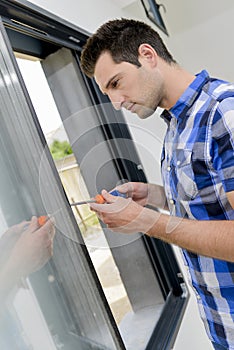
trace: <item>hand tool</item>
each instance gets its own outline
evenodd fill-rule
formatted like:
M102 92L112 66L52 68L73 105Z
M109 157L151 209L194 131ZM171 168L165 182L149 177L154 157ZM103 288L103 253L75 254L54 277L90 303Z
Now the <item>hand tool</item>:
M71 206L81 205L84 204L93 203L104 204L106 202L102 195L101 194L97 194L94 198L86 200L73 203L71 203ZM121 197L126 198L126 194L120 192L116 190L114 190L109 193L112 195Z
M38 217L38 222L39 226L43 226L46 222L48 220L48 216L43 215L43 216Z

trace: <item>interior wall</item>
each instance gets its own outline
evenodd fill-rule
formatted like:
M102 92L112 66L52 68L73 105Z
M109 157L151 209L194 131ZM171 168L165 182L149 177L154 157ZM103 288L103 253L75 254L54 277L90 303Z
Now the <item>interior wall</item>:
M232 0L218 1L203 1L199 0L195 2L186 2L186 0L180 0L178 4L183 4L177 21L171 12L169 18L173 33L169 41L170 47L175 53L178 60L185 68L195 73L204 68L208 70L210 75L233 81L234 81L233 67L234 51L234 45L233 41L229 39L232 34L233 30L234 3ZM190 10L188 4L189 3L192 5ZM165 0L166 3L171 1Z
M68 0L64 1L50 0L32 0L30 2L53 13L62 18L67 20L80 27L90 32L95 31L97 27L107 20L107 18L112 18L116 16L118 17L123 15L122 10L119 5L117 1L105 0L97 0L99 1L91 0L82 1L80 0Z
M169 0L161 0L167 11L162 14L169 32L169 38L164 33L160 34L178 63L193 73L196 73L203 69L207 69L211 75L234 81L233 67L234 57L234 42L229 39L232 34L232 26L234 15L234 0L226 0L221 2L217 0L198 0L194 1L182 0L173 1ZM107 20L115 18L128 17L139 19L151 24L146 16L139 0L88 0L84 2L80 0L67 0L63 2L55 0L31 0L31 2L75 24L91 33L100 25ZM165 130L165 123L156 114L145 121L138 120L135 116L125 114L130 125L133 135L137 142L139 152L148 180L157 183L161 181L159 167L160 147ZM191 350L204 349L208 350L212 348L205 334L204 329L199 317L194 296L192 295L173 350L184 350L189 348ZM183 267L180 257L178 252L178 259ZM153 168L156 161L157 167Z

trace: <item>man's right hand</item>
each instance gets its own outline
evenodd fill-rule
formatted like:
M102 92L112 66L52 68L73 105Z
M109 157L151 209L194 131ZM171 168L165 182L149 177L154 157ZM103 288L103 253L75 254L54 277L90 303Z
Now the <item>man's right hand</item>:
M142 206L151 205L152 207L169 210L168 209L167 202L163 186L157 184L153 184L140 182L129 182L122 185L117 186L116 189L117 190L122 193L126 194L126 196L131 198L138 204Z
M122 185L117 186L116 189L117 190L121 193L127 194L126 195L127 198L131 198L138 204L142 206L146 206L144 205L148 204L148 200L149 184L140 182L127 182L129 183L125 183Z

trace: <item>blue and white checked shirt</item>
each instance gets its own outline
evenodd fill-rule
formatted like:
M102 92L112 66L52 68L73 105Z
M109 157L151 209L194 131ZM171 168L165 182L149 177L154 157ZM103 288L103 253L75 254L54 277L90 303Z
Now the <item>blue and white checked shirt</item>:
M162 152L162 174L164 186L171 214L181 217L197 220L234 220L234 212L227 199L226 192L234 191L234 85L221 80L210 78L205 70L197 75L195 79L172 108L162 113L162 117L166 120L168 127ZM183 254L190 273L191 282L195 290L200 312L208 335L212 341L229 349L234 349L234 263L227 262L202 256L183 250Z

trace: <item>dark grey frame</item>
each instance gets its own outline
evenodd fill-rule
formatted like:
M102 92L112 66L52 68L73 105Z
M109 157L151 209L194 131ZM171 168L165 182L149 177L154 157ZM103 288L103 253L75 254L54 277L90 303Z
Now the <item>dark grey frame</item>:
M161 30L168 36L169 36L169 34L163 19L161 14L160 12L160 8L161 6L164 10L165 12L165 8L164 5L160 4L157 4L156 0L141 0L141 2L144 8L147 18L152 22Z

